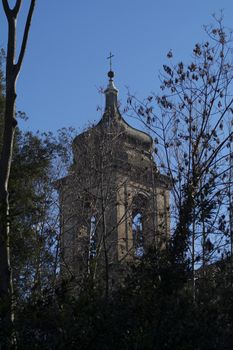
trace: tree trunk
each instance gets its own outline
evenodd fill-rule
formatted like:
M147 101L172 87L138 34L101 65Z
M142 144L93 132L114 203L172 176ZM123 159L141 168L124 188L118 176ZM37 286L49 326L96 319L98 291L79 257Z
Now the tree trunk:
M1 280L0 287L0 316L5 326L10 328L11 322L13 321L12 302L12 298L13 292L11 270L10 265L9 242L9 208L8 193L1 185L0 195L1 207L0 212L1 210L0 223L0 282Z
M12 335L12 322L14 317L12 304L13 292L12 278L10 260L10 234L9 205L9 188L8 188L12 157L14 137L15 130L17 123L15 116L16 86L16 81L20 71L26 48L32 15L34 10L36 0L31 0L25 25L24 32L17 63L15 63L16 39L16 20L23 0L16 0L14 7L10 8L8 0L2 0L4 10L8 23L8 39L7 46L6 69L6 91L5 102L4 125L3 141L0 162L0 323L5 326L6 325L10 335Z
M8 187L10 170L12 159L13 142L15 130L17 123L15 117L15 103L16 97L15 88L15 84L9 84L6 87L5 120L2 152L0 163L0 240L0 301L1 305L0 312L0 316L4 324L10 328L11 323L13 320L12 299L13 295L13 289L10 262L10 239L9 235L10 233L9 210L9 194ZM14 77L9 77L10 71L7 72L8 81L13 81Z

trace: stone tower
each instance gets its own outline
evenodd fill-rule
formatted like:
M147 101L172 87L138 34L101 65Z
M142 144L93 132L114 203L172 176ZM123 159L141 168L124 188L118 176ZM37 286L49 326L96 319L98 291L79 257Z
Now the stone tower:
M119 111L117 100L118 91L113 82L114 74L111 70L108 74L109 82L105 91L106 101L105 111L99 123L76 137L73 142L73 148L74 162L70 170L69 175L61 180L59 185L61 216L61 233L62 271L63 275L71 274L76 278L91 272L96 278L107 278L110 287L120 280L127 264L141 258L150 246L155 246L159 249L163 248L169 233L169 191L170 183L168 178L158 172L152 154L152 138L147 134L132 127L124 120Z

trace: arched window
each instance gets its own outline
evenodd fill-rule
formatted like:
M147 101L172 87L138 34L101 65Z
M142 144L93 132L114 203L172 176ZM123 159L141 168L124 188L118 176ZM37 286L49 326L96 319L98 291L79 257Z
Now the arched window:
M146 216L147 198L144 194L139 193L133 198L132 207L132 228L133 242L134 256L139 258L143 256L145 252L144 246L145 236L145 229L144 225L146 221L145 214Z
M90 236L89 253L89 258L91 259L95 257L96 255L96 248L97 250L96 243L96 229L97 221L95 216L93 215L90 220Z
M144 255L143 228L142 217L142 213L139 212L135 215L134 216L132 222L133 239L134 255L137 257L141 257Z

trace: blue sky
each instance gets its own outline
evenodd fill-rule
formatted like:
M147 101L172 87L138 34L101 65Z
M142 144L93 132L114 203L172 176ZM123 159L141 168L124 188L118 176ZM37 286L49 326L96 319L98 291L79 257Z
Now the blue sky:
M17 85L17 109L26 112L29 118L29 122L21 122L21 126L25 129L36 130L50 130L55 131L62 127L75 126L79 131L90 122L97 121L100 117L97 106L104 106L104 98L98 91L99 87L105 87L107 83L107 72L109 68L109 64L106 58L111 50L114 54L113 67L116 74L115 83L120 92L119 97L123 105L126 101L127 87L140 98L147 96L151 91L159 92L159 85L158 72L166 61L166 53L172 48L175 57L174 60L188 62L191 56L193 46L196 42L204 40L205 36L202 25L213 22L211 15L224 9L225 25L233 28L233 0L227 0L142 0L119 0L115 1L105 0L38 0L32 24L28 46L23 66ZM7 26L1 6L0 15L0 46L6 46ZM27 6L30 0L25 0L18 25L20 39Z

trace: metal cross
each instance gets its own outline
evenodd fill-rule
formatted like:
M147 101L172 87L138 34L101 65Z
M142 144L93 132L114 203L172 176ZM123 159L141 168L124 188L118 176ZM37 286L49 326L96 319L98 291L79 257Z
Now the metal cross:
M114 56L111 52L110 53L109 57L106 58L110 60L110 72L112 69L112 59Z

